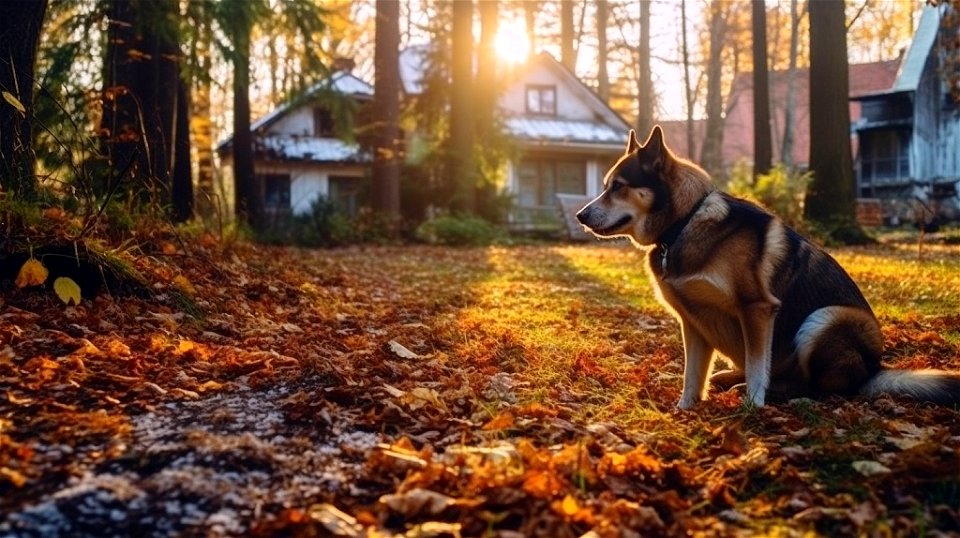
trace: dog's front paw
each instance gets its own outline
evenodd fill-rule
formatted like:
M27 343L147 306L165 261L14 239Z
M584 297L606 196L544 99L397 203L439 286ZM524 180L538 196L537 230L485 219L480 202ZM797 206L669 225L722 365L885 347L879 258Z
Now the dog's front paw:
M700 399L694 396L689 396L683 395L677 404L677 408L683 410L687 410L692 409L698 402L699 404Z

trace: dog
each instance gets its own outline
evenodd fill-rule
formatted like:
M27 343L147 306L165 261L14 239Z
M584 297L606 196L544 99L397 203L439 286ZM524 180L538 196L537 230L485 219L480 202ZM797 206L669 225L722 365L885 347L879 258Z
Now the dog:
M659 300L680 322L684 351L683 389L677 407L688 410L706 397L710 382L722 389L745 384L745 400L757 406L798 397L817 398L833 394L845 396L891 394L948 405L960 403L960 373L932 370L915 371L888 369L881 366L882 334L874 313L854 281L830 255L797 233L772 214L757 205L716 190L703 168L674 154L665 143L662 130L658 124L642 146L631 129L624 154L605 176L603 192L579 211L576 217L584 228L601 238L628 237L636 246L648 248L647 271ZM735 369L711 374L717 353L729 358Z

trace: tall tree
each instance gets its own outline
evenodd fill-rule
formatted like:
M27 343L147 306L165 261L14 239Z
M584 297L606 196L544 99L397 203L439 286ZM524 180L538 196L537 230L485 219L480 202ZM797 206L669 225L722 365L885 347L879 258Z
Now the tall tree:
M574 46L574 4L573 0L560 0L561 6L561 63L572 72L575 72L576 62L576 50ZM485 2L481 2L481 13L483 9Z
M14 196L30 198L35 194L37 187L35 172L35 156L32 149L31 118L33 111L34 77L36 58L44 15L47 9L47 0L30 0L22 2L0 2L0 19L3 23L0 27L0 91L4 92L5 102L0 103L0 190L9 192ZM9 102L8 94L15 102Z
M710 23L709 27L710 41L709 57L707 68L707 86L706 109L707 117L703 145L701 149L701 165L711 174L717 176L722 172L723 165L722 152L724 119L723 115L722 80L722 61L723 45L725 38L726 22L722 7L723 0L712 0L710 4Z
M796 97L795 85L798 59L799 37L799 28L801 13L798 12L797 0L790 0L790 30L789 63L787 73L787 88L786 101L784 109L784 120L781 153L781 160L787 168L792 168L794 164L793 160L794 134L794 109Z
M481 34L477 65L476 94L475 132L477 141L477 159L480 163L481 176L477 196L476 206L478 215L493 222L499 217L495 203L496 191L495 177L491 177L494 166L490 166L488 155L482 148L490 148L497 135L496 110L499 85L497 81L497 56L495 46L495 41L498 30L499 8L497 0L485 0L478 3L481 22Z
M398 0L377 0L376 7L375 50L375 91L373 107L373 115L378 126L375 137L373 176L373 201L375 209L395 219L400 214L399 126L399 97L400 91L399 68L400 22L400 5Z
M540 0L527 0L522 2L524 14L527 36L531 53L534 54L538 51L538 47L536 27L536 22L537 14L540 8Z
M127 182L136 200L152 207L172 207L175 220L186 220L192 214L192 180L190 170L189 132L185 127L188 116L185 87L182 90L180 40L178 27L179 3L175 0L111 0L108 6L108 42L104 64L104 93L101 131L106 135L105 146L115 171L128 171L133 181Z
M203 218L212 217L217 207L217 194L215 189L214 134L211 97L214 35L213 30L214 14L211 3L206 2L189 2L187 15L189 22L195 30L194 37L190 42L190 58L194 64L191 70L192 104L189 127L191 139L196 152L197 170L197 192L195 197L197 213Z
M598 64L598 94L604 102L609 103L610 99L610 82L608 72L608 48L607 37L608 9L607 0L596 0L596 27L598 43L598 56L597 60Z
M769 88L769 74L766 47L766 9L764 0L752 0L752 11L751 15L752 29L753 87L754 123L754 166L753 173L755 178L759 175L768 173L772 166L772 139ZM843 2L838 2L841 6L842 11Z
M654 122L654 97L651 66L650 15L650 8L651 0L640 0L640 11L639 20L640 34L638 50L638 116L636 124L637 131L643 136L652 129Z
M687 155L691 156L695 155L694 127L693 121L695 100L696 97L691 78L691 66L688 39L687 19L686 8L686 0L681 0L680 6L681 14L681 50L684 75L684 86L686 101L686 135Z
M810 133L815 133L810 142L810 168L814 179L806 192L805 217L833 229L849 227L853 221L855 189L850 139L849 88L844 3L821 0L813 0L809 3L810 79Z
M449 165L448 180L454 183L452 207L456 211L471 214L475 211L476 180L473 150L474 142L474 88L472 68L473 62L473 0L461 0L453 3L451 91L450 115Z
M219 5L220 11L218 18L230 44L229 56L233 67L233 125L232 156L235 196L235 211L239 218L257 230L264 225L264 191L255 174L253 154L253 136L251 131L250 90L250 58L251 36L256 19L265 8L265 4L252 0L222 0Z

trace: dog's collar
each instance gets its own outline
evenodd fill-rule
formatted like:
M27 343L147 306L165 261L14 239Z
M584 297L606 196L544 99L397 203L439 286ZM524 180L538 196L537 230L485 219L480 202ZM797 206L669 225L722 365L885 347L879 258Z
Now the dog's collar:
M711 193L708 193L706 196L702 197L686 215L681 219L671 224L657 240L657 244L660 249L660 257L662 274L666 276L667 272L668 253L670 248L675 242L684 229L689 223Z

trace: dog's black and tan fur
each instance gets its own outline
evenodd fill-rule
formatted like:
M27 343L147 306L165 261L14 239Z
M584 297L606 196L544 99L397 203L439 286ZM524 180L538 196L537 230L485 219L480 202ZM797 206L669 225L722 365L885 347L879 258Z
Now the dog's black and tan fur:
M603 192L576 215L584 226L600 237L628 236L638 246L653 246L648 255L648 271L661 302L675 314L681 325L685 359L683 390L678 406L686 410L705 397L716 351L730 359L736 369L712 375L713 383L726 388L746 381L746 397L755 405L799 396L895 394L945 404L960 404L960 374L933 370L915 371L885 369L880 362L882 338L878 322L858 287L834 259L759 206L715 190L703 169L674 155L664 143L662 130L656 126L643 146L631 130L625 154L606 175Z

